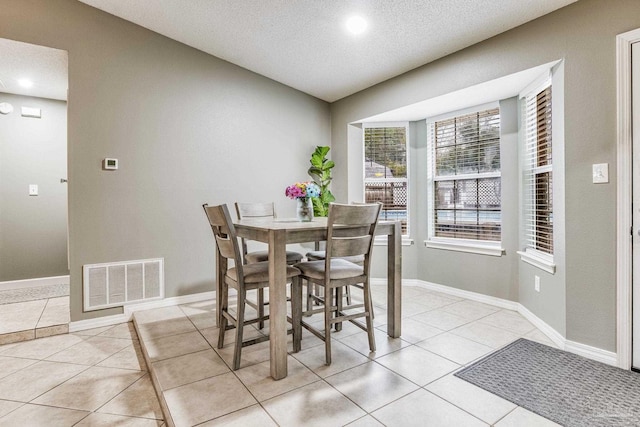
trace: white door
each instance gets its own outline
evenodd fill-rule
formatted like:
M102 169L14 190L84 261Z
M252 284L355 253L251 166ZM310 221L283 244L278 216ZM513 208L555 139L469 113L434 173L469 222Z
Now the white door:
M633 226L634 233L632 249L633 253L633 323L632 327L633 331L633 344L632 367L640 370L640 42L632 44L632 118L633 140Z

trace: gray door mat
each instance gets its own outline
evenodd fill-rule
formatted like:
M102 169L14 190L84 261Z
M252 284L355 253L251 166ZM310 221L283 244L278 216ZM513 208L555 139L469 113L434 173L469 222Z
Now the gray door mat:
M611 366L535 342L521 338L454 374L456 376L529 410L564 426L575 427L605 426L609 427L622 426L640 426L640 374Z

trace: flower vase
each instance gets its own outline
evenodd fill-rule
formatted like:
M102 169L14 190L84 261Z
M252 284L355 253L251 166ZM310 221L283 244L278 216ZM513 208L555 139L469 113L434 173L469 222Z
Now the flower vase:
M297 210L296 208L297 219L301 222L309 222L313 220L313 207L312 202L310 198L297 198Z

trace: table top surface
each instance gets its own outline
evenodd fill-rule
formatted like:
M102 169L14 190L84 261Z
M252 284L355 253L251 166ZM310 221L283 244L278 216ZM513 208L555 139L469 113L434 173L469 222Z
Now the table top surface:
M302 222L295 218L277 218L273 219L257 218L248 218L233 221L236 228L247 228L263 230L302 230L327 229L327 217L315 217L311 222ZM393 228L393 227L397 221L379 221L377 228L381 231Z

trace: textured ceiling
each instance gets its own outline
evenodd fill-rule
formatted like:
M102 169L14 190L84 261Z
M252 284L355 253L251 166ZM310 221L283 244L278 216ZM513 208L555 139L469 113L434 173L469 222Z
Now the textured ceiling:
M66 51L9 40L0 38L0 92L62 100L67 100L68 78L68 56ZM30 88L23 88L18 84L18 80L24 78L29 79L35 84Z
M510 29L572 3L577 0L79 0L85 3L290 86L327 101L334 101ZM352 15L360 15L368 21L367 32L357 36L347 34L344 21Z

